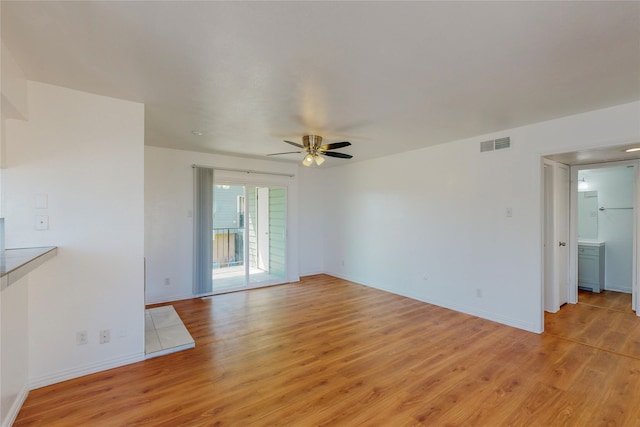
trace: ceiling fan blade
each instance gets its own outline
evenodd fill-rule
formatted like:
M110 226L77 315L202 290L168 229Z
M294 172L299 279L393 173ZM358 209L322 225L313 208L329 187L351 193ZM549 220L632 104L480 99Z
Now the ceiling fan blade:
M299 154L303 152L301 151L294 151L290 152L285 152L277 153L267 154L266 156L284 155L285 154Z
M304 148L304 146L300 144L286 140L284 140L284 142L289 144L300 148Z
M351 145L351 143L346 141L342 142L339 142L326 144L319 147L320 150L332 150L334 149L346 147Z
M350 159L354 156L351 155L337 152L322 152L322 155L339 158Z

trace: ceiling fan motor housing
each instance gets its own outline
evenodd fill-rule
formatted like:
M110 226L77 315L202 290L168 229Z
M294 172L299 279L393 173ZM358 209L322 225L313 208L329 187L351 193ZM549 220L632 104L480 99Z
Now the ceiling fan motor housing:
M305 150L307 154L305 156L302 163L306 166L311 166L315 165L320 166L325 161L322 156L327 155L325 156L349 159L354 157L348 154L330 151L339 148L350 146L352 144L347 141L338 142L322 145L323 138L318 135L305 135L302 137L303 145L291 141L285 140L283 142ZM269 156L274 155L300 153L300 151L290 152L269 154Z
M320 146L322 141L322 137L318 135L307 135L303 136L303 142L304 146L306 149L317 150Z

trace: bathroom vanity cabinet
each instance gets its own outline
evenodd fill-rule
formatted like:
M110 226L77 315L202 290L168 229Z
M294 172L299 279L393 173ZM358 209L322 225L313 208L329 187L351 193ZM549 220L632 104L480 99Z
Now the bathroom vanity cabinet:
M605 260L605 246L604 242L579 242L578 247L578 286L582 289L587 289L597 293L601 292L604 288Z

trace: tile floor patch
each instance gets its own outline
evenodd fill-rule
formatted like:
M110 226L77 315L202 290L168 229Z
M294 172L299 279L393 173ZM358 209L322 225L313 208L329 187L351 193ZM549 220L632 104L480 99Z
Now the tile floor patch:
M145 310L145 348L146 358L152 358L195 347L195 343L187 329L173 307L170 305Z
M160 310L156 311L151 311L150 315L153 321L155 328L158 329L169 326L179 325L183 324L180 318L177 313L173 310ZM174 307L170 306L172 309Z
M155 352L162 350L162 346L159 339L158 335L155 329L145 331L145 353L148 355Z

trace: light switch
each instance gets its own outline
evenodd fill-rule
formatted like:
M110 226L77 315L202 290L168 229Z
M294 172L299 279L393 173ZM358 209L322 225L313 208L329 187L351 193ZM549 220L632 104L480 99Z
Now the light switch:
M47 194L37 194L34 199L34 207L37 209L47 209L48 207L48 198Z
M48 230L49 226L49 219L48 215L36 215L35 218L35 229L38 230Z
M513 217L513 209L511 208L506 208L505 211L505 216L508 218Z

